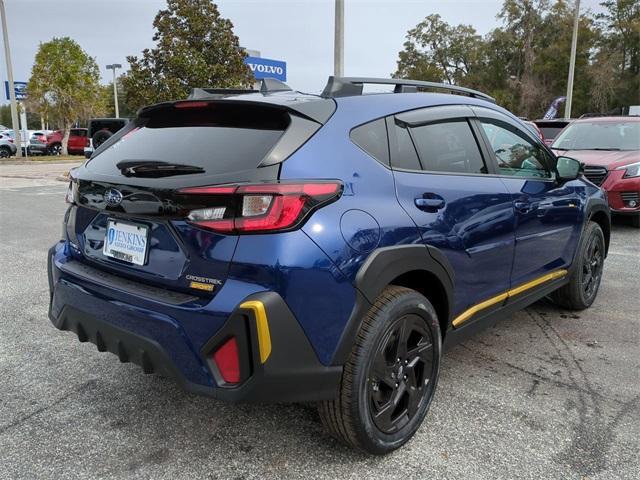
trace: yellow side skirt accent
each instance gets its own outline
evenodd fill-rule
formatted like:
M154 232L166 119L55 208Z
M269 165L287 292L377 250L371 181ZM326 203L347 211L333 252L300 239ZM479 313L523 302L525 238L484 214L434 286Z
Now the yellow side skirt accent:
M508 291L491 298L471 307L455 318L452 323L454 327L457 327L468 320L480 311L498 303L505 301L509 298L517 295L546 282L560 278L565 276L568 272L563 269L547 274Z
M255 315L258 338L260 361L264 364L270 355L272 347L271 345L270 332L266 313L263 302L257 301L248 301L241 304L239 308L249 309L253 311Z

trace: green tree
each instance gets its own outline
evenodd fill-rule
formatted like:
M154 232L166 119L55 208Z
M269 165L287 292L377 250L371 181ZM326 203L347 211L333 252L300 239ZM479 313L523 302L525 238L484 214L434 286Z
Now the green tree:
M132 109L129 105L126 100L127 97L125 88L123 82L123 75L116 78L117 88L119 112L119 116L122 118L130 118L134 117L136 113L136 109ZM105 116L110 117L115 116L115 108L113 86L113 82L109 82L108 84L103 86L101 94L103 103L105 106Z
M48 42L40 44L27 88L30 104L34 106L39 114L53 114L58 120L64 132L62 143L63 154L67 154L67 146L70 130L74 122L80 118L86 118L101 108L100 97L99 70L95 60L86 53L75 41L68 37L54 38Z
M618 108L640 103L640 0L607 0L600 3L605 10L595 17L603 33L591 78L594 82L594 92L609 108L614 107ZM608 69L610 82L606 85L606 73ZM602 96L603 86L608 95Z
M404 46L405 50L399 53L398 69L394 75L398 77L407 77L435 81L443 81L450 84L454 84L471 75L481 64L483 54L481 38L470 25L460 25L453 27L443 21L439 14L432 14L408 32Z
M468 25L451 26L436 15L431 15L409 32L403 50L399 55L397 76L442 81L459 84L484 91L492 95L498 103L521 116L538 117L542 115L552 100L566 93L569 54L570 53L575 3L565 0L505 0L498 16L504 24L482 38ZM611 85L603 85L607 80L606 70L612 64L608 53L616 50L598 47L602 37L600 30L595 24L593 16L587 11L580 16L574 86L573 111L575 115L611 105ZM627 78L623 83L627 89L633 82Z
M167 8L156 15L153 24L155 31L153 39L156 43L156 48L143 50L141 59L135 56L126 57L131 68L122 79L125 102L131 109L137 109L148 104L185 98L193 87L243 87L252 85L253 76L243 61L247 54L240 48L238 37L234 35L232 22L220 16L216 5L209 0L167 0Z

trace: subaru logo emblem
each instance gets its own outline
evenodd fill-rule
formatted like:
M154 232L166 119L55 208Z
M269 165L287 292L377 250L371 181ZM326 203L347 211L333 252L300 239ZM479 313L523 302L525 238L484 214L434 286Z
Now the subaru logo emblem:
M122 201L123 197L122 193L118 190L113 188L110 188L105 191L104 196L104 201L110 206L115 206L119 205Z

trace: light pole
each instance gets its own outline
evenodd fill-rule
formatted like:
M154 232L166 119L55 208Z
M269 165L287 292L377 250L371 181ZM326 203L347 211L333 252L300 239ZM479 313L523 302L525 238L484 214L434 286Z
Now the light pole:
M340 77L344 75L344 0L335 0L335 23L334 52L334 76Z
M575 13L571 50L569 70L568 77L567 94L566 96L565 111L564 117L567 119L571 118L572 100L575 66L577 43L578 30L579 26L580 6L580 0L576 0Z
M114 92L115 114L115 118L119 118L119 109L117 93L116 70L116 69L121 68L122 68L122 64L111 64L106 66L107 69L111 69L113 72L113 86Z
M17 101L16 103L15 91L11 58L5 9L4 0L0 0L0 15L2 23L3 35L9 88L9 93L11 109L12 126L15 136L15 141L17 146L16 157L20 158L22 155L20 128L18 120Z

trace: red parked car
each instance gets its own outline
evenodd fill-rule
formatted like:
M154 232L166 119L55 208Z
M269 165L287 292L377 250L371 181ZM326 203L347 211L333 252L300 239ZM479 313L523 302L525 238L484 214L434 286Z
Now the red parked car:
M64 131L62 130L56 130L46 136L46 143L39 141L32 141L30 145L30 151L37 153L55 155L60 155L62 151L62 142ZM71 128L67 148L69 154L73 154L84 155L84 147L88 146L88 130L85 128Z
M640 228L640 117L593 117L575 120L560 133L551 147L557 154L575 158L585 164L585 176L591 181L607 192L611 212L617 214L631 215L633 226Z

